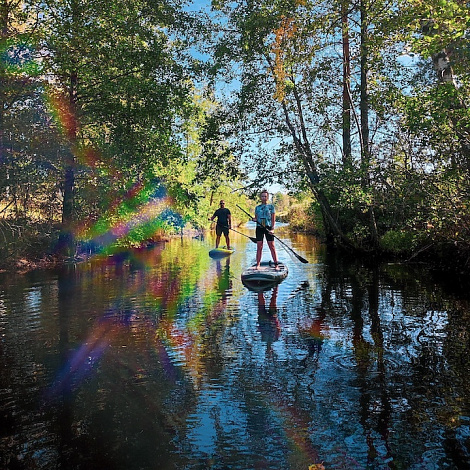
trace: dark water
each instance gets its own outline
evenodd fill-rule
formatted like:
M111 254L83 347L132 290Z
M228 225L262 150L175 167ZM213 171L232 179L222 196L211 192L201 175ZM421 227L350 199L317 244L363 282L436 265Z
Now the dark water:
M42 271L19 276L0 276L0 468L10 469L354 469L470 469L469 298L433 281L425 267L390 264L372 267L328 256L315 239L287 234L282 238L311 263L302 265L278 247L281 260L289 264L289 276L278 288L262 293L248 291L240 282L240 272L254 261L256 244L235 235L236 252L229 258L216 261L207 256L213 240L176 239L164 245L112 259L99 259L53 272Z

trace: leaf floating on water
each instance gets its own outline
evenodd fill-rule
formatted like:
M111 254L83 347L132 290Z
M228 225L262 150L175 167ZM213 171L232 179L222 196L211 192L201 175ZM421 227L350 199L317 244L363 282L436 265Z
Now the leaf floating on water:
M325 466L324 468L323 464L319 463L320 464L314 464L310 465L308 470L325 470Z

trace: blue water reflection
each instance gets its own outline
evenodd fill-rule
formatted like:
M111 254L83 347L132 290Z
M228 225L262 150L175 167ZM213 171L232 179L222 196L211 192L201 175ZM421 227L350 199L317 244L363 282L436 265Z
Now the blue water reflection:
M248 239L234 234L235 252L227 258L211 259L207 254L214 240L176 239L153 248L90 261L56 271L39 271L25 275L0 277L0 408L2 421L0 447L0 468L225 469L387 469L470 468L469 297L434 281L425 266L390 264L369 266L330 255L314 238L283 233L283 240L311 263L303 265L279 247L280 260L289 265L289 275L281 284L253 292L242 286L240 273L255 260L256 245Z

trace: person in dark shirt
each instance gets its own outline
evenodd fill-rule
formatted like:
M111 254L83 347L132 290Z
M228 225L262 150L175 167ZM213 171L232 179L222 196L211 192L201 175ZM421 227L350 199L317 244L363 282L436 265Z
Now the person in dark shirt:
M231 227L231 214L229 209L225 207L225 203L223 199L220 202L220 207L214 212L213 216L208 219L212 221L217 217L216 232L216 248L219 248L220 239L223 232L226 242L226 248L231 250L230 243L229 230Z

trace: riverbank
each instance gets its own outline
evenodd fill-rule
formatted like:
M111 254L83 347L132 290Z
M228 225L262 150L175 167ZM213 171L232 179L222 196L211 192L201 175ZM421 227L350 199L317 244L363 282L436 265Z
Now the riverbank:
M23 274L33 270L40 269L51 269L62 266L65 263L65 259L55 256L49 255L45 255L44 257L36 259L29 259L22 257L18 259L10 259L5 261L7 262L2 262L0 266L0 273L8 272L13 273Z
M0 248L0 273L8 272L22 274L39 269L54 269L72 263L80 263L101 252L100 247L94 247L94 251L90 251L90 247L78 246L74 257L72 258L57 254L54 249L57 244L59 229L58 225L46 224L31 224L27 226L14 225L17 231L16 238L14 232L9 238L9 242ZM442 242L431 242L408 252L387 252L376 254L372 257L372 262L415 263L424 263L432 267L434 271L463 277L470 278L470 254L464 245L459 245ZM183 237L204 239L209 233L203 230L188 229L178 234L166 234L145 242L140 247L136 246L132 249L148 248L156 244L168 241L173 238ZM303 234L319 239L319 235L316 231L291 229L291 224L279 227L280 231ZM340 254L349 258L358 258L358 255L338 249ZM6 239L4 230L0 233Z

